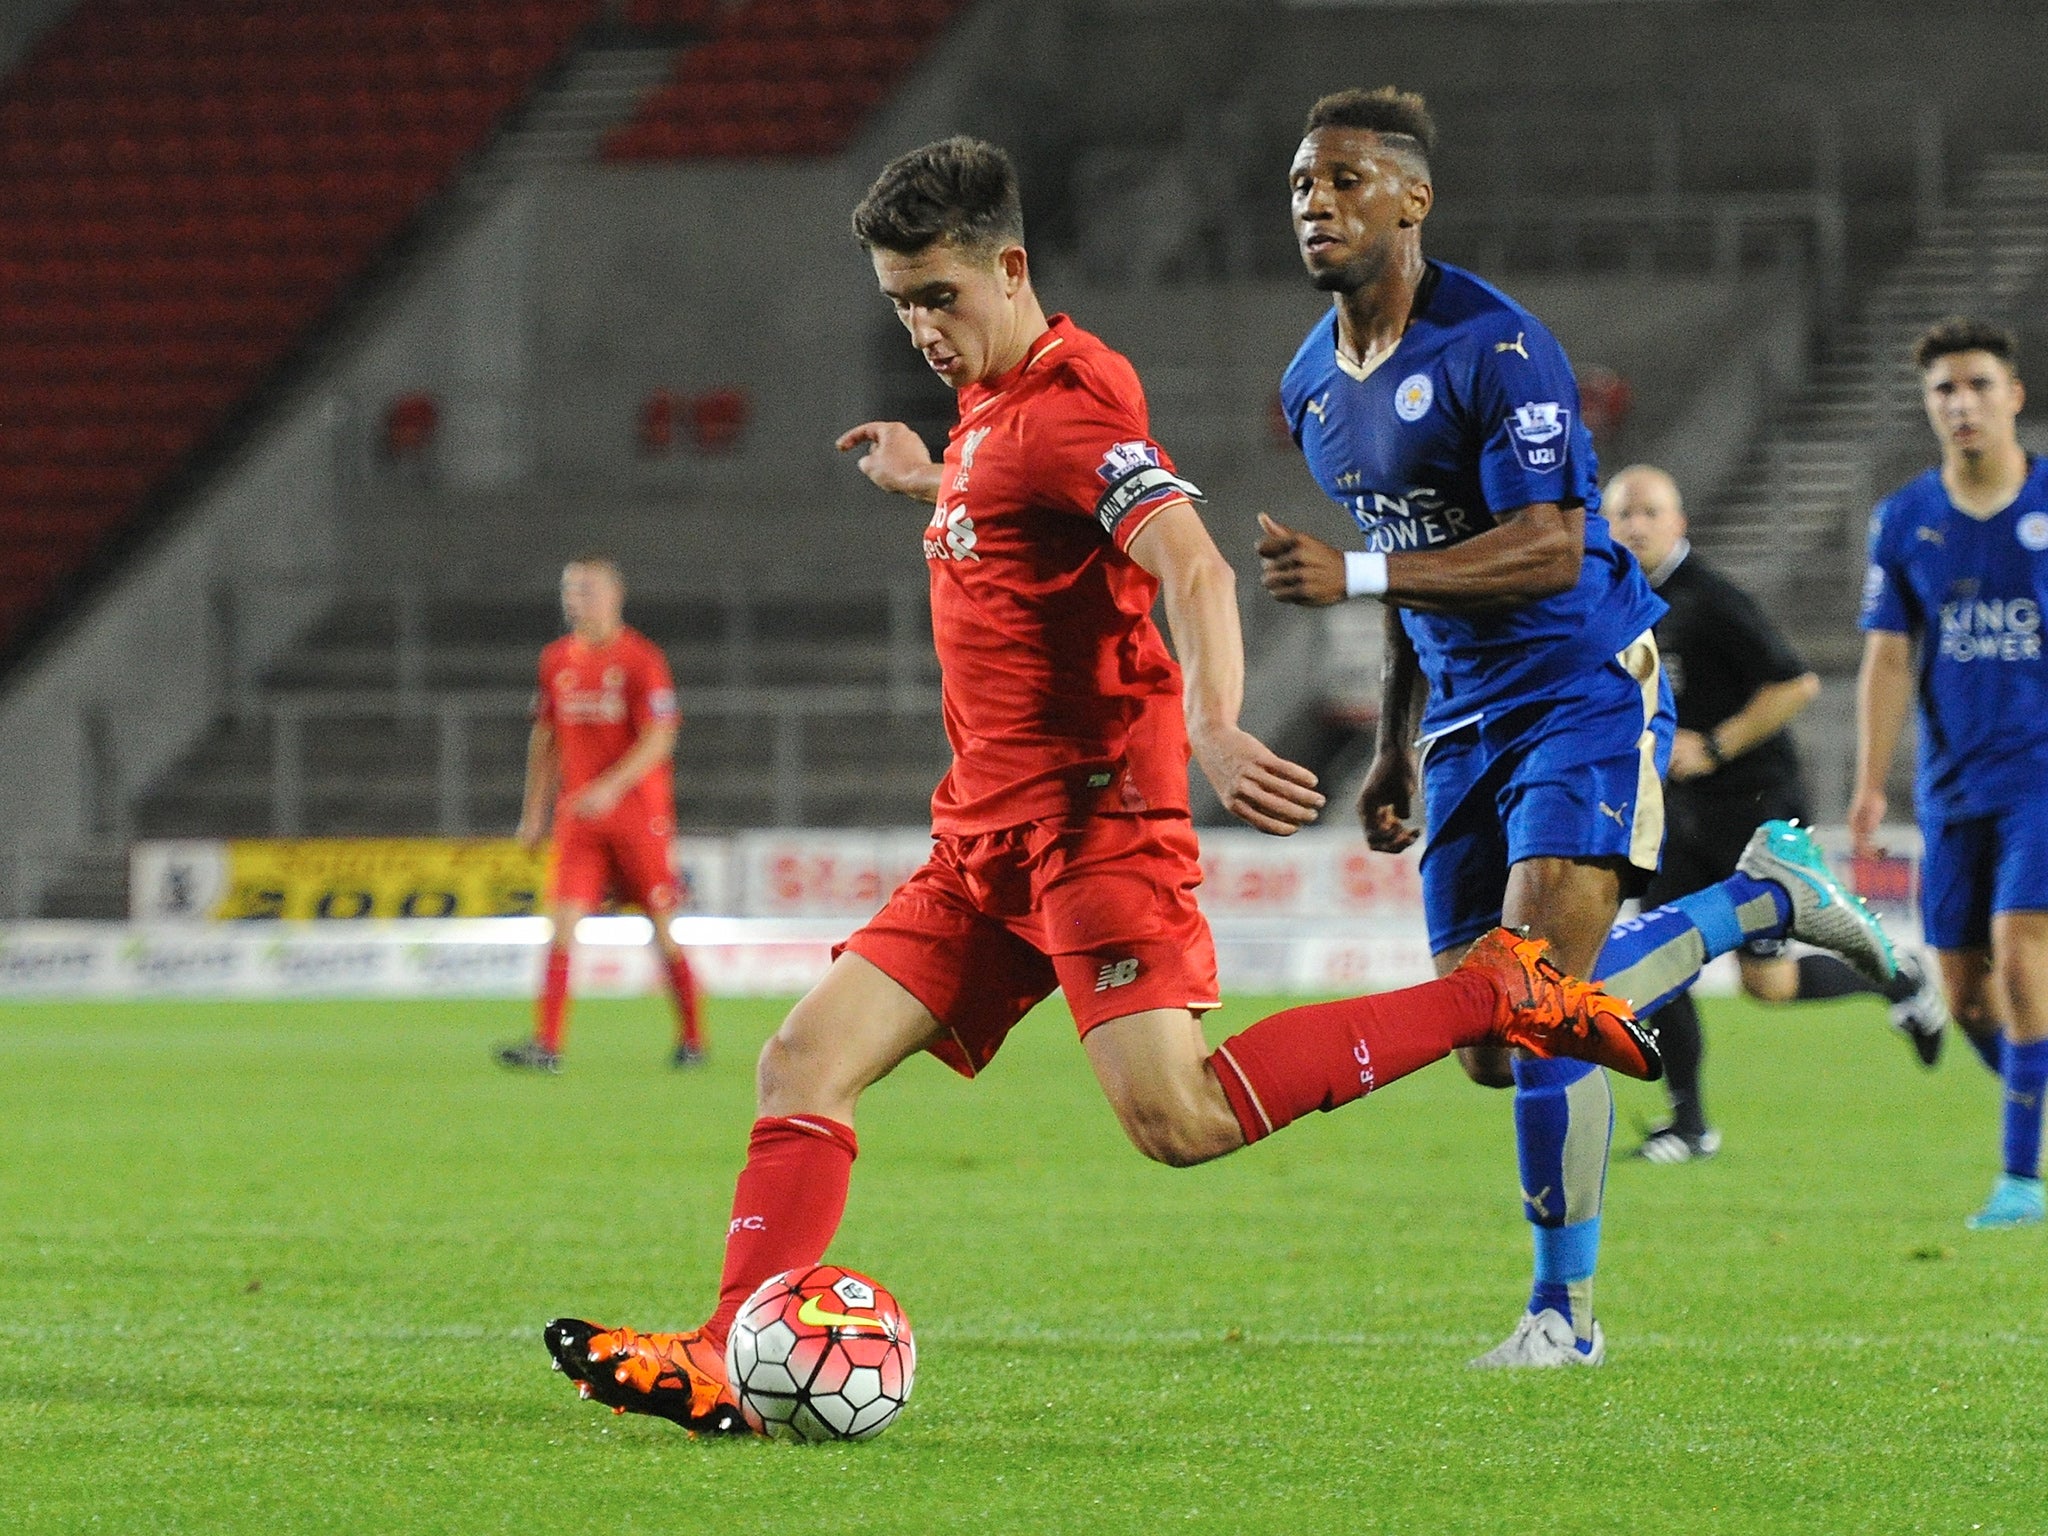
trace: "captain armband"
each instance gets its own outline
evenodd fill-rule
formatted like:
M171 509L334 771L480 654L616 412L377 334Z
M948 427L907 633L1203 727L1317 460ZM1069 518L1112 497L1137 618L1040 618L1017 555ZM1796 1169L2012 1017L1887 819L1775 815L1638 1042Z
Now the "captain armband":
M1095 509L1095 517L1105 532L1113 537L1129 515L1143 506L1178 495L1193 501L1204 500L1204 493L1192 483L1157 465L1147 465L1134 470L1111 483L1098 500Z

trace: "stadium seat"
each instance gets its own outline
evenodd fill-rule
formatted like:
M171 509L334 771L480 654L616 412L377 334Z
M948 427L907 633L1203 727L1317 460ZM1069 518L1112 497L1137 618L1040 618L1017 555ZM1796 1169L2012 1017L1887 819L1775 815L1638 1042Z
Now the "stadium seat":
M435 440L441 420L441 409L437 399L428 392L411 392L394 398L386 408L383 426L383 442L386 455L393 460L412 460L422 458Z
M699 451L709 453L725 452L734 447L742 436L751 416L751 398L744 390L729 387L716 389L699 394L690 403L690 423L693 440Z
M370 0L328 7L272 0L85 0L49 31L0 91L0 573L0 646L71 575L294 349L371 259L442 186L602 7L602 0ZM418 433L417 407L397 425Z
M601 153L615 160L805 156L829 154L843 149L959 6L959 0L754 0L718 15L710 42L683 52L670 84L644 100L633 119L608 134Z

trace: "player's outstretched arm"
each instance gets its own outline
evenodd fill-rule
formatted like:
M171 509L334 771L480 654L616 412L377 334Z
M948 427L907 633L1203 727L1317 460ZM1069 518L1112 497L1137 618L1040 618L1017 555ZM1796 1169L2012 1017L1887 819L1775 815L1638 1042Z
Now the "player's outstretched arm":
M1412 743L1423 694L1419 661L1396 609L1390 605L1385 612L1385 649L1382 674L1382 701L1376 736L1375 754L1362 786L1358 808L1368 846L1378 852L1399 853L1415 842L1419 834L1407 823L1413 812L1418 773Z
M834 443L838 451L864 450L856 465L877 487L929 503L936 503L940 493L942 466L933 460L925 443L909 426L901 422L872 421L861 424L842 434Z
M1334 604L1349 595L1378 595L1402 607L1429 612L1473 612L1511 608L1570 590L1578 581L1583 555L1585 510L1543 502L1498 515L1496 527L1460 543L1433 550L1396 552L1385 556L1385 567L1364 590L1354 591L1348 578L1345 555L1331 546L1261 515L1263 535L1256 547L1262 562L1262 586L1279 601L1311 606Z
M1874 630L1868 631L1858 681L1857 708L1857 757L1849 823L1856 854L1867 855L1875 850L1874 838L1887 812L1885 786L1910 704L1913 686L1911 637L1902 633Z
M1243 650L1234 572L1215 546L1192 504L1178 500L1153 515L1127 546L1132 559L1160 581L1169 631L1183 670L1185 706L1192 752L1227 811L1269 835L1288 835L1315 820L1324 803L1311 770L1281 758L1238 725L1244 681Z

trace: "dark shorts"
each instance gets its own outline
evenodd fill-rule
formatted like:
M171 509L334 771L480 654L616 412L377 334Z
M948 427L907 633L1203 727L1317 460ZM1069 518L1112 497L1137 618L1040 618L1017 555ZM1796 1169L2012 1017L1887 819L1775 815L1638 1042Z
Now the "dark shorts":
M1795 776L1768 784L1753 793L1721 794L1683 783L1666 785L1666 836L1662 864L1642 895L1644 909L1662 905L1715 884L1729 877L1756 826L1771 819L1811 820L1803 783ZM1774 958L1786 953L1788 939L1762 939L1743 944L1741 952L1757 958Z
M1067 826L1017 828L970 836L938 835L930 860L900 886L880 913L836 950L857 953L913 995L948 1032L931 1053L970 1077L992 1060L1012 1026L1056 988L1063 991L1080 1033L1116 1018L1166 1008L1204 1012L1220 1002L1213 941L1193 893L1201 878L1199 847L1192 824L1183 813L1099 817Z
M1509 868L1537 857L1616 858L1647 875L1655 869L1664 823L1661 776L1668 762L1675 714L1653 642L1647 634L1612 661L1576 680L1568 691L1513 706L1428 740L1421 765L1427 824L1421 874L1430 947L1435 954L1471 941L1500 922Z
M1977 949L1989 946L1991 918L1997 912L2048 910L2048 814L2038 802L1987 816L1949 822L1922 820L1924 847L1921 869L1921 903L1925 940L1937 950Z

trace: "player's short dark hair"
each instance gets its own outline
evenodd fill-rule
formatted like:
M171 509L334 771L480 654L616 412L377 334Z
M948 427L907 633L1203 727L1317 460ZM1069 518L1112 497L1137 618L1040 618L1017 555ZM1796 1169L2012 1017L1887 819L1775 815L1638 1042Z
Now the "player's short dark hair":
M969 248L989 248L1022 242L1024 229L1018 174L1010 156L1001 148L970 136L958 135L903 154L887 164L851 215L853 233L863 246L913 256L942 241Z
M1942 356L1980 350L2001 360L2015 377L2018 373L2018 349L2016 339L2010 331L1989 322L1958 316L1942 320L1925 332L1916 343L1913 353L1915 364L1923 372Z
M1304 137L1322 128L1345 128L1373 131L1391 147L1412 153L1426 163L1436 141L1436 128L1423 96L1390 85L1371 90L1353 88L1322 96L1309 110L1303 132Z
M608 553L599 551L592 551L575 555L565 563L569 566L579 566L603 569L623 588L624 578L622 570L616 559Z

